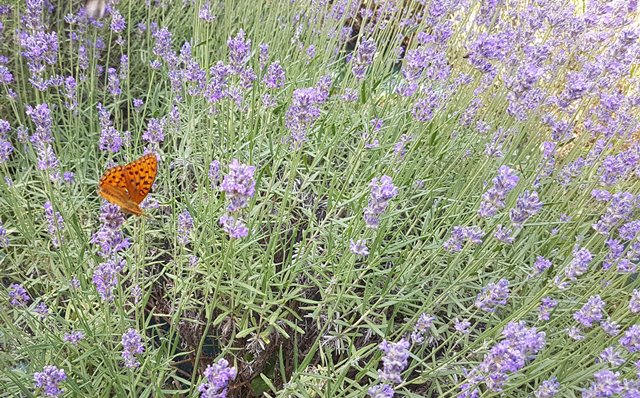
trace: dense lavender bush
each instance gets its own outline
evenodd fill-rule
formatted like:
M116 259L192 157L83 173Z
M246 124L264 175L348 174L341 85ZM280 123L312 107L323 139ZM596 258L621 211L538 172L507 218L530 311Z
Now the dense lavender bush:
M22 0L0 3L0 348L0 395L67 397L261 397L640 397L640 218L640 80L636 72L640 52L637 1L508 1L430 0L237 1L203 0L104 1ZM97 184L106 169L150 153L158 159L157 179L141 205L146 217L129 216L97 195ZM125 181L125 197L136 194Z

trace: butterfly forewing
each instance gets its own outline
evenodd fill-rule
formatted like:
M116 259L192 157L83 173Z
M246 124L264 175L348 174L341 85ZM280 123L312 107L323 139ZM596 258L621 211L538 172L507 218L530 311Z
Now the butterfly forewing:
M139 205L148 194L155 180L157 172L157 159L154 154L148 154L124 166L118 166L108 169L100 180L99 185L99 194L108 201L119 206L123 211L138 215L143 215L143 211L140 209Z
M155 180L157 172L157 157L153 154L148 154L125 166L125 172L127 188L131 200L136 203L141 203L148 194Z

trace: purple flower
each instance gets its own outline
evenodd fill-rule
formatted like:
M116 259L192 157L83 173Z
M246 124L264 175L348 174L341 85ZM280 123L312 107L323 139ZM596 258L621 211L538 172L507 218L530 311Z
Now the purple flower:
M576 341L584 340L585 336L581 334L581 330L577 327L576 326L572 326L572 327L566 330L568 336L572 339Z
M10 300L10 304L14 307L22 307L26 306L31 299L25 288L21 285L15 283L10 285L8 291L8 295Z
M640 290L636 289L634 289L631 296L628 307L630 312L636 314L640 312Z
M230 202L227 210L231 212L236 212L248 206L248 200L255 194L255 180L254 178L255 166L241 164L237 159L233 159L229 167L229 172L224 178L220 188L226 193L226 197Z
M216 18L216 17L211 11L211 6L210 1L205 1L199 10L198 17L203 20L207 22L213 22Z
M57 397L65 391L59 387L60 383L66 380L66 375L63 369L60 369L52 365L48 365L43 368L42 372L38 372L34 373L35 388L42 388L45 395L49 397Z
M120 86L120 79L117 72L115 68L107 68L107 87L111 95L116 96L122 94L122 90Z
M121 228L125 220L125 216L117 205L106 203L101 207L100 220L102 224L98 231L92 235L91 242L99 247L99 255L104 258L109 258L114 254L127 249L131 244L130 240L122 233Z
M48 307L44 302L39 302L36 306L34 311L38 314L41 320L44 320L50 313L50 311Z
M68 171L63 173L63 179L66 183L71 184L73 184L75 176L75 173Z
M46 65L56 65L58 58L58 47L57 32L52 32L48 33L41 30L36 30L31 33L23 32L18 33L19 43L23 51L22 56L26 59L28 68L31 75L29 81L33 87L40 91L46 90L51 84L44 76Z
M144 104L144 102L143 100L138 98L134 98L133 101L134 110L137 112L139 112Z
M552 310L559 303L551 297L544 297L541 301L538 311L539 311L538 316L539 321L548 321L550 318L550 314Z
M262 43L258 45L260 49L259 54L259 58L260 68L263 69L265 67L269 57L269 45L266 43Z
M393 398L394 394L394 390L392 386L388 384L379 384L381 385L376 385L369 388L367 394L372 398Z
M364 211L364 217L367 227L375 229L378 228L380 220L379 219L380 215L384 213L388 206L390 200L397 196L398 192L397 188L393 185L391 177L384 175L380 178L374 177L369 185L370 189L370 197L367 206Z
M138 304L141 300L143 291L140 285L136 284L131 288L130 295L132 300L134 304Z
M619 380L620 373L616 372L613 372L609 370L600 370L594 374L595 381L584 391L582 395L584 398L593 397L611 397L618 393L622 392L622 384Z
M598 323L602 319L605 305L605 302L601 299L599 295L595 295L590 297L587 302L580 310L573 314L573 318L581 324L586 327L592 327L593 323Z
M454 321L454 329L459 333L465 334L469 334L470 332L468 328L471 326L471 322L465 319L461 319L455 318Z
M285 71L277 60L269 65L267 72L264 77L263 81L266 87L270 89L277 89L283 87L286 79Z
M229 58L231 62L232 66L237 67L245 65L248 62L250 55L251 40L247 39L245 41L245 32L241 28L235 38L230 37L227 41L227 45L230 51Z
M631 353L640 351L640 325L636 324L631 326L624 334L623 337L620 338L619 343Z
M72 332L65 334L63 338L64 341L68 342L74 346L77 346L78 342L84 339L86 337L85 336L84 332L80 331L72 331Z
M412 141L413 141L414 137L410 135L406 134L402 134L399 140L394 146L394 153L395 157L399 160L402 160L406 154L407 150L406 146Z
M177 235L177 239L180 244L184 246L188 244L190 240L189 237L194 225L194 221L192 217L189 212L186 210L181 213L178 216Z
M502 306L506 305L510 294L509 287L509 281L506 279L502 279L495 283L489 283L477 297L474 305L480 309L489 312L495 312L498 306Z
M163 142L164 138L164 132L163 132L166 122L165 118L159 119L155 118L151 118L148 123L147 130L143 133L142 138L143 140L152 144L159 144Z
M211 188L215 190L216 189L217 189L220 182L220 162L217 160L213 160L210 164L208 175L211 184Z
M516 201L516 207L510 211L510 217L512 222L516 225L521 225L529 218L539 212L543 204L539 201L537 192L533 191L534 192L525 191L523 194L519 195Z
M235 367L229 366L229 362L223 358L220 358L217 363L208 365L204 373L206 380L198 388L198 390L201 394L201 398L226 398L227 394L227 389L230 381L234 380L237 374Z
M467 382L464 386L464 391L470 391L481 382L484 382L489 390L495 392L501 391L502 387L507 380L510 373L515 373L525 366L526 362L534 357L545 346L545 332L537 332L535 327L528 328L523 320L519 322L511 322L506 325L502 333L504 339L491 348L482 361L478 366L467 373Z
M123 347L122 356L125 362L125 366L132 369L137 367L141 364L135 356L144 352L144 348L141 336L137 330L131 328L122 335L122 345Z
M411 335L411 342L418 344L422 344L425 340L425 334L429 332L429 331L433 325L433 321L435 320L435 317L430 315L426 313L422 313L419 318L414 327L413 331Z
M482 201L478 213L479 216L485 218L494 216L501 209L505 207L505 200L508 193L517 185L519 178L515 173L515 171L504 165L499 168L497 176L492 181L494 185L482 195Z
M553 398L559 392L560 384L555 376L552 376L551 378L543 381L535 391L534 394L535 398Z
M511 245L514 241L514 237L512 235L513 231L510 229L505 228L502 224L499 224L494 235L495 238L503 243Z
M64 228L64 221L60 213L54 210L52 205L50 201L46 201L44 205L44 212L47 223L47 229L54 247L60 247L63 239L62 235Z
M219 222L223 229L229 236L230 238L235 239L243 238L248 236L248 229L244 223L240 220L230 215L226 214L220 217Z
M632 194L628 192L620 192L610 196L610 202L605 212L598 221L594 224L592 226L594 230L603 235L609 235L609 232L615 227L621 223L628 220L634 210L637 206L637 198Z
M5 163L9 158L9 157L14 150L12 143L8 139L7 134L10 130L10 126L8 122L4 120L0 119L0 164Z
M28 105L26 107L26 113L31 119L36 126L34 134L29 138L36 150L38 157L38 169L43 170L47 170L54 172L58 165L58 160L53 150L52 144L53 140L51 132L53 121L52 123L51 112L47 104L43 103L38 105L34 108Z
M402 381L401 372L408 366L409 350L410 345L409 341L403 339L396 343L390 343L385 340L379 345L379 349L384 352L382 359L384 369L378 370L379 379L384 382L395 383L401 383Z
M295 150L300 148L306 139L306 135L320 116L321 114L319 106L328 100L328 94L331 83L331 78L327 76L320 79L315 87L297 89L293 92L293 96L291 104L287 110L285 124L291 134L290 141L291 147Z
M363 257L368 256L369 252L368 248L366 244L366 240L362 239L355 241L352 238L350 241L350 251L355 254Z
M109 111L99 102L97 106L99 116L99 120L101 128L101 133L99 143L99 149L102 151L109 151L113 153L117 153L125 143L120 133L112 125Z
M311 60L316 57L316 48L314 44L308 46L305 52L308 59Z
M476 226L465 227L459 226L454 226L451 236L443 245L444 249L451 253L461 252L464 243L468 242L476 245L482 243L482 238L484 235L484 231L480 227Z
M125 29L126 25L125 19L124 18L118 10L113 10L111 13L111 18L112 16L110 27L111 31L115 33L120 33Z
M616 322L610 318L607 318L607 320L602 320L600 324L604 332L610 336L614 337L618 335L620 331L620 328L617 322Z
M355 102L358 100L359 96L358 91L354 89L350 88L347 88L342 96L342 99L346 102Z
M412 109L412 115L415 120L421 122L428 122L432 120L436 109L441 103L443 98L441 94L434 91L428 92L426 97L418 99L415 103Z
M352 72L354 76L357 80L362 80L365 76L367 67L372 63L377 49L376 45L375 40L368 38L363 38L358 45L355 51L355 56L351 57L352 68Z
M578 276L580 276L586 272L587 272L589 263L592 261L593 256L589 250L585 248L581 248L576 246L573 251L573 258L567 266L564 271L566 277L571 280L576 280Z
M614 367L617 367L623 364L626 360L622 357L622 353L613 346L611 346L604 349L600 354L596 360L596 363L602 362L607 363Z
M103 301L108 302L112 302L114 298L114 291L118 284L118 273L123 270L126 264L125 260L120 260L113 258L105 262L98 265L94 271L92 279L98 293Z

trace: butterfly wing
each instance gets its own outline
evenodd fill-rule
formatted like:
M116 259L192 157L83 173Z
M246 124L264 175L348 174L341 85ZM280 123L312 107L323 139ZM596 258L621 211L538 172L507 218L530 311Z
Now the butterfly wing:
M148 194L155 180L157 173L157 159L154 153L150 153L124 166L124 170L125 182L129 197L133 202L139 205L145 198Z
M100 180L98 194L111 203L118 205L123 211L134 214L141 215L142 211L137 204L132 201L127 187L125 175L125 167L121 166L117 166L107 170Z

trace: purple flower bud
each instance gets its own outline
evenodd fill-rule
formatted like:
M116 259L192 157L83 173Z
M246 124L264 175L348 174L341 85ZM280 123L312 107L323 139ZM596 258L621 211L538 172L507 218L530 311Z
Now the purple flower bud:
M598 294L590 297L587 302L580 310L573 314L573 318L584 326L589 328L593 326L593 323L598 323L602 319L604 311L605 303Z
M369 251L366 244L366 240L362 239L355 241L352 238L350 241L350 251L355 254L361 256L365 257L369 255Z
M502 306L506 305L510 294L509 287L509 281L506 279L502 279L496 283L489 283L478 295L474 305L480 309L489 312L495 312L498 306Z
M550 314L552 310L559 303L551 297L544 297L541 301L538 311L539 311L538 316L539 321L548 321L550 318Z
M66 380L66 375L63 369L60 369L52 365L48 365L43 368L42 372L38 372L34 373L35 388L42 388L45 395L51 397L57 397L65 391L59 387L60 383Z
M177 235L177 239L180 244L184 246L188 244L190 240L189 237L194 225L194 221L192 217L189 212L186 210L181 213L178 216Z
M241 164L237 159L233 159L229 167L229 172L224 178L220 188L226 193L226 197L230 202L227 210L231 212L236 212L248 206L248 202L255 192L255 180L254 178L255 166Z
M31 299L25 288L21 285L15 283L10 285L8 291L8 295L10 300L10 304L14 307L23 307L27 305L31 300Z
M248 236L248 229L244 223L240 220L230 215L226 214L221 216L219 222L223 229L229 236L230 238L235 239L243 238Z
M403 339L396 343L390 343L385 340L379 345L379 349L384 352L382 359L383 365L383 369L379 370L378 373L379 379L384 382L395 383L401 383L402 381L401 372L408 366L409 350L410 345L409 341Z
M223 358L220 358L217 363L208 365L204 372L204 375L206 379L198 388L198 390L201 394L201 398L226 398L227 394L227 389L230 381L234 380L237 374L235 367L229 366L229 362Z
M394 394L394 390L392 386L388 384L379 384L369 388L367 394L372 398L393 398Z
M135 368L141 364L135 356L143 353L145 349L142 343L142 339L138 331L132 328L123 334L122 339L122 345L123 347L122 356L125 362L125 366L129 368Z
M555 376L552 376L551 378L543 381L535 391L534 394L535 398L551 398L555 397L558 392L559 392L560 384Z
M64 341L68 342L74 346L77 346L78 342L79 342L85 338L85 336L84 332L80 331L72 331L72 332L65 334L63 338Z
M391 199L398 195L398 189L393 185L391 177L384 175L378 179L377 176L373 178L369 185L371 190L370 197L368 204L364 211L364 217L367 227L375 229L378 228L380 220L379 219L380 215L384 213L388 206Z
M57 248L61 245L63 238L62 234L64 229L64 221L60 213L54 210L52 205L50 201L47 201L44 205L44 210L45 216L47 223L47 227L53 246Z
M478 214L481 217L486 218L494 216L501 209L505 207L505 202L507 194L517 185L519 178L515 173L515 171L504 165L499 168L497 176L492 180L493 186L482 195L482 200Z

